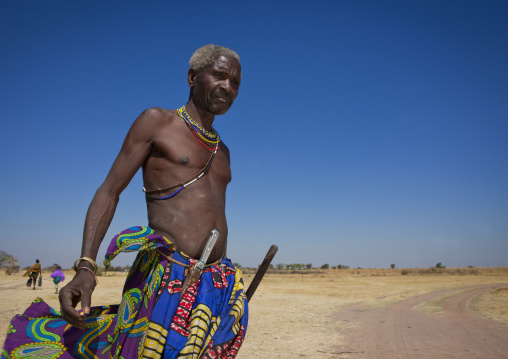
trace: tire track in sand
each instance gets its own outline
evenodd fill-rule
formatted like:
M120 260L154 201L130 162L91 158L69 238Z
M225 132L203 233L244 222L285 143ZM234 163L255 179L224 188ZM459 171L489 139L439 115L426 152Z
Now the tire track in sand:
M379 308L345 307L343 311L333 315L333 319L352 323L354 328L347 329L345 336L346 344L334 347L333 353L338 358L420 359L441 358L453 359L484 358L492 359L501 358L508 359L508 326L477 316L467 308L468 301L480 294L508 286L504 283L495 285L490 284L463 288L457 288L419 295L387 307ZM430 301L441 295L444 303L442 313L426 313L414 308L419 304Z
M26 287L26 282L21 281L17 280L11 280L11 281L0 283L0 291L12 289L17 289L21 288ZM44 276L42 280L44 284L45 279ZM25 281L27 280L26 278Z

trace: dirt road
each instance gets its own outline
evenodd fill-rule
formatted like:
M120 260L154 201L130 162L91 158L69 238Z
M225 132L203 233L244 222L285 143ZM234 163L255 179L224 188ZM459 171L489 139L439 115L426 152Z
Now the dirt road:
M379 358L400 359L455 358L459 359L478 358L508 358L508 326L479 317L468 308L468 301L479 294L507 286L506 284L494 285L490 284L423 294L383 308L346 307L344 311L334 315L333 319L351 323L346 334L347 344L335 347L334 354L339 358Z

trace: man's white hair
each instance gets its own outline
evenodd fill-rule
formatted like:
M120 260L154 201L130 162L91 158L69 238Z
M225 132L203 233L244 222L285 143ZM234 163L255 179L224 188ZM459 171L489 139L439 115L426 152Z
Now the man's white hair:
M238 54L232 50L228 48L217 45L212 44L208 44L197 49L193 54L189 62L190 67L197 73L198 73L211 64L213 56L217 54L222 55L227 55L232 57L239 61L240 59Z

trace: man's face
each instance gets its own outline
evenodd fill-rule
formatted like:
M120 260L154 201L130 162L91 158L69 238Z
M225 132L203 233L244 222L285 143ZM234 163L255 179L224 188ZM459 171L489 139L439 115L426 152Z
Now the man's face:
M212 64L205 68L197 75L193 76L189 83L193 89L193 98L195 105L206 110L216 115L222 115L231 107L238 93L241 79L241 67L239 63L235 58L225 55L214 55Z

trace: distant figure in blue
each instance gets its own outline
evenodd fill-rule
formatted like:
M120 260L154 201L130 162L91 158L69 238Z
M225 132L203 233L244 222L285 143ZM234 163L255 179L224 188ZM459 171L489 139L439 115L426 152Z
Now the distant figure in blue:
M178 109L148 108L134 121L104 182L97 191L88 209L84 228L81 255L74 263L76 275L60 292L61 315L39 299L21 315L14 318L4 348L13 357L44 357L50 353L55 358L211 358L235 358L245 337L248 321L248 308L241 271L226 256L228 229L225 212L226 188L231 180L230 151L213 127L215 116L226 113L238 95L242 74L238 55L230 49L215 45L206 45L196 50L190 59L187 80L190 90L187 103ZM91 307L91 295L97 284L97 253L112 220L121 194L141 167L148 214L148 225L131 227L114 237L106 253L105 264L121 252L140 251L126 279L121 305ZM218 234L218 238L205 264L199 261L209 238ZM74 309L80 301L82 312Z
M53 278L53 282L55 286L55 294L58 294L58 285L59 283L64 281L65 280L65 276L63 272L61 271L61 267L59 266L57 266L55 271L51 274L51 278Z

